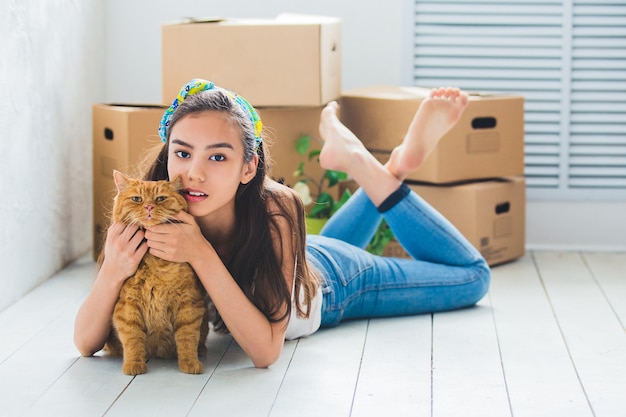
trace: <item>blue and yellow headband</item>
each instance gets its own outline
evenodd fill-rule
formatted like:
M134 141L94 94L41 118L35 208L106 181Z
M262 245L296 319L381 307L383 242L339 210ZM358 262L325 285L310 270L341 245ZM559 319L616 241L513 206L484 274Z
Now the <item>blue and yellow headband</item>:
M192 80L183 87L168 109L165 112L161 120L159 128L159 135L163 143L167 141L167 131L173 115L178 106L189 96L196 94L202 91L211 90L218 90L226 94L234 100L243 110L248 116L251 121L254 131L256 144L255 149L256 152L262 141L261 135L262 127L262 123L258 114L252 105L244 98L236 93L226 89L216 86L213 82L197 78Z

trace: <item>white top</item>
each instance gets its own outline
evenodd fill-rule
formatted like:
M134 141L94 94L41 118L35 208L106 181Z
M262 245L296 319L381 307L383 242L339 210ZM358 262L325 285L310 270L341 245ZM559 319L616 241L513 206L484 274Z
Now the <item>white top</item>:
M321 285L320 284L314 297L311 301L310 310L310 314L308 318L304 318L298 317L295 300L292 295L292 308L285 336L285 340L291 340L310 335L320 328L321 320L322 301L323 297ZM304 295L302 290L300 293L300 301L303 302Z
M315 295L311 301L309 308L310 313L308 318L302 318L297 315L297 311L295 295L295 282L296 270L298 259L296 255L294 268L294 272L291 295L292 303L291 313L287 327L285 337L286 340L291 340L310 335L320 328L321 320L321 315L323 296L321 284L319 285ZM300 304L304 302L304 294L301 287L299 296L300 300Z

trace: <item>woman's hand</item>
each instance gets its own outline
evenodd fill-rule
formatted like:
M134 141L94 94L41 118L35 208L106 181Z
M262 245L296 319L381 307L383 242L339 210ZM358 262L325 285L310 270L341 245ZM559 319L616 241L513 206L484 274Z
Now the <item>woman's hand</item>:
M177 262L187 262L192 263L193 260L201 255L201 251L208 243L204 237L198 225L193 216L186 212L181 211L174 217L180 223L167 223L153 226L148 228L145 233L145 237L151 254L168 261Z
M110 272L111 276L124 280L133 275L136 271L141 260L149 248L144 240L144 231L135 225L126 225L119 223L113 223L108 229L104 253L104 262L102 268Z

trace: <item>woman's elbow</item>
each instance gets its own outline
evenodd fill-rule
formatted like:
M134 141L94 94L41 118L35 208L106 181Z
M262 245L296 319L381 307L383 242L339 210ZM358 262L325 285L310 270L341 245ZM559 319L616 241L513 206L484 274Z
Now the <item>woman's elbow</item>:
M78 336L79 335L74 335L74 344L81 356L86 357L91 357L103 347L95 348L91 345L87 343L83 338Z
M280 357L282 350L282 344L278 347L273 347L266 350L262 352L259 352L255 355L249 355L252 361L255 368L267 368L277 362Z
M274 355L264 355L263 357L253 358L252 359L253 364L255 368L264 369L264 368L268 368L276 362L280 356L280 351L278 354Z
M94 356L92 355L96 352L94 352L86 347L81 345L75 341L75 345L79 352L81 356L86 357Z

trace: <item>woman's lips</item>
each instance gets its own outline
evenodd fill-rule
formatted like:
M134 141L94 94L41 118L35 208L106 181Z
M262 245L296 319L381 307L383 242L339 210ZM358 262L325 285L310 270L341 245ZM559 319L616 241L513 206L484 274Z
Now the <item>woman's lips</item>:
M208 197L208 195L198 190L190 189L186 189L188 190L184 190L183 194L185 198L188 202L198 202L202 201Z

